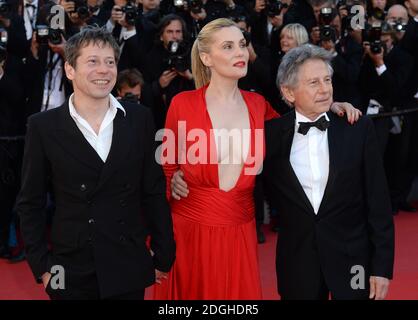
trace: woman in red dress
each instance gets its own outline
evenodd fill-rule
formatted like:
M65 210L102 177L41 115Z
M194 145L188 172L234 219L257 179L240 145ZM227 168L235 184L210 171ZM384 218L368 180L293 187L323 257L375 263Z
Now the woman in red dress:
M249 55L242 32L233 22L227 19L218 19L209 23L200 31L192 50L192 70L197 90L180 93L172 100L167 116L162 149L163 166L167 181L167 195L171 206L176 244L176 260L167 277L154 287L154 299L262 299L258 261L253 193L256 173L261 167L264 156L264 121L279 116L259 94L238 90L238 80L246 75ZM170 187L172 175L181 171L189 191L188 196L180 199Z

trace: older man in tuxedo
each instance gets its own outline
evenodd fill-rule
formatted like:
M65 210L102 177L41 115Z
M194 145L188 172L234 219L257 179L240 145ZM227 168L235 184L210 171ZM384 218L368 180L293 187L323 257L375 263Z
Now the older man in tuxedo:
M277 247L276 267L279 293L283 299L328 299L331 293L332 299L382 299L386 296L393 270L394 254L394 229L389 195L379 147L371 120L365 116L352 125L329 112L333 94L332 79L331 55L320 47L305 45L288 52L280 65L277 78L278 85L286 102L294 107L293 111L279 119L273 120L266 124L266 138L267 152L263 174L266 188L278 210L282 228Z

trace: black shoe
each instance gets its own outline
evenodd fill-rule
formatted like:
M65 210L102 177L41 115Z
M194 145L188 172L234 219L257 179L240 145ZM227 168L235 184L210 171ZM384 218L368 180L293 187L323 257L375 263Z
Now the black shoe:
M403 203L399 205L399 210L406 212L417 212L417 209L413 207L409 204L406 202Z
M257 227L257 240L259 244L265 243L266 239L265 240L265 236L262 230L261 231L261 227Z
M26 259L24 251L23 250L21 251L17 254L13 256L12 256L8 259L9 263L17 263L25 260Z
M0 258L5 259L9 259L11 256L9 248L3 246L1 247L0 248Z

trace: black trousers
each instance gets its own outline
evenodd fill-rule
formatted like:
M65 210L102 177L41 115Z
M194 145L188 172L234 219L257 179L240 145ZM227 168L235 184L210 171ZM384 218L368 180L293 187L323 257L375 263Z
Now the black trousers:
M93 248L88 244L81 249L79 249L72 253L58 254L52 254L51 259L52 265L59 265L63 267L65 271L65 276L64 289L54 288L52 286L52 280L50 281L45 289L51 300L99 300L103 299L108 300L144 300L145 287L133 292L129 292L116 296L103 298L100 294L100 287L95 268Z
M353 290L350 292L343 293L341 292L332 292L329 288L326 282L323 274L320 269L318 276L310 279L309 283L305 283L301 289L292 290L293 292L288 294L284 293L281 293L281 300L329 300L330 298L333 300L368 300L369 294L369 283L368 279L365 283L365 289L361 290Z

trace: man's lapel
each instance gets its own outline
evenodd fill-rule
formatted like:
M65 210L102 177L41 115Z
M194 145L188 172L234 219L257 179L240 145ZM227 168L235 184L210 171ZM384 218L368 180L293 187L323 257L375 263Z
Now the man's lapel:
M104 163L94 149L85 138L72 118L69 112L68 98L64 105L60 107L60 122L55 137L58 143L72 156L90 168L99 171L102 169Z
M330 125L327 130L329 151L329 172L328 179L320 207L318 211L318 216L323 211L336 188L335 184L337 172L338 167L343 164L340 163L344 156L343 146L345 143L345 134L343 126L338 123L338 119L336 117L332 112L328 112L328 116L330 120Z
M295 195L294 195L296 199L300 199L302 201L298 201L303 207L307 212L314 214L314 210L299 181L290 162L290 157L291 149L294 137L295 127L295 111L293 110L287 115L283 126L282 127L283 130L282 135L282 151L281 158L284 164L284 172L278 174L285 174L289 178L284 180L291 182L289 186L296 191Z

